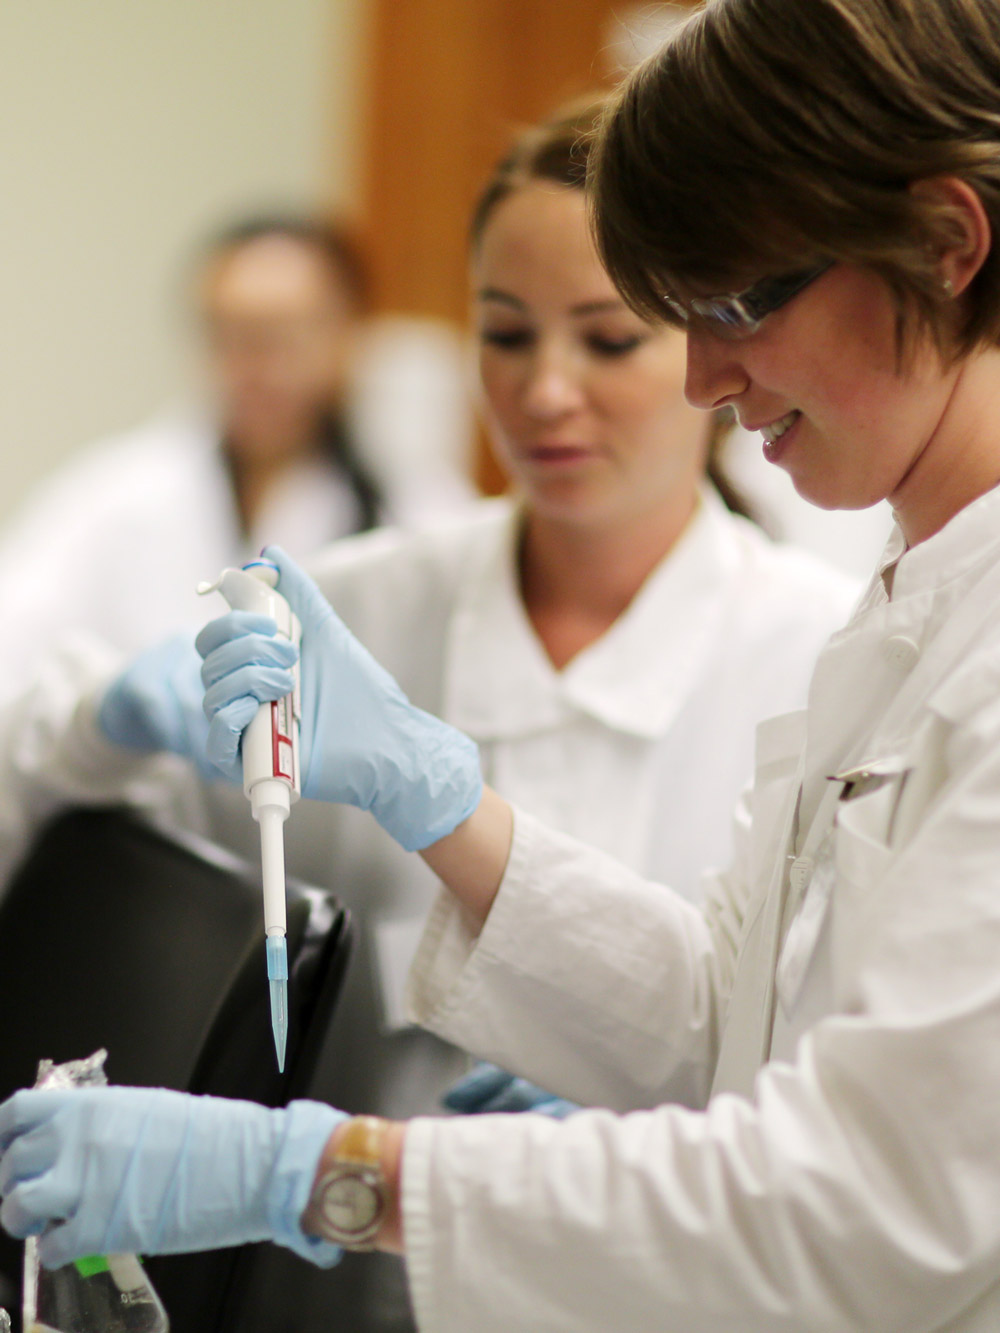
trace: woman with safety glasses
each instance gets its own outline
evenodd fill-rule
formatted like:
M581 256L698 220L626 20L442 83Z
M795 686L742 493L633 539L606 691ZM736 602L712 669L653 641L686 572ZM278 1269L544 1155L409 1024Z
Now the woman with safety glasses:
M686 305L673 296L664 294L661 300L682 326L687 326L693 313L720 337L742 338L756 333L766 317L786 304L803 289L825 273L833 264L828 260L798 273L765 278L738 292L702 298L692 297Z
M696 410L684 401L685 335L629 312L601 266L588 225L584 186L589 149L604 101L588 97L522 133L485 183L470 226L472 302L484 411L495 455L517 494L475 505L462 519L414 533L384 531L317 551L308 567L329 603L415 702L468 731L478 745L484 776L509 799L696 902L702 869L729 861L731 810L753 768L755 727L761 719L802 704L819 649L847 616L861 590L800 550L773 542L731 507L739 501L715 462L716 445L730 428L723 415ZM312 1088L334 1103L398 1118L441 1111L441 1098L462 1111L567 1106L492 1066L468 1073L468 1055L409 1022L401 999L409 963L438 890L433 876L360 812L307 802L298 805L286 839L290 870L333 889L351 913L357 947ZM135 800L257 858L241 783L195 783L186 764L164 785L134 753L185 732L186 701L201 736L207 730L194 645L175 643L139 658L103 696L95 729L118 744L72 744L33 745L25 756L22 736L61 737L58 718L87 715L75 704L90 667L64 652L26 703L0 715L0 862L23 849L22 832L52 807L46 796ZM338 1321L356 1333L412 1327L403 1266L392 1256L370 1255L327 1273L304 1271L291 1292L266 1290L261 1318L283 1318L300 1333ZM190 697L166 688L190 661ZM27 786L27 818L16 818Z
M306 1102L283 1112L130 1089L53 1099L27 1092L0 1108L5 1223L22 1232L66 1219L45 1238L59 1258L102 1248L182 1248L271 1235L324 1262L343 1244L403 1250L421 1327L437 1330L852 1330L984 1332L1000 1327L1000 615L1000 121L1000 0L713 0L625 86L602 131L591 181L597 233L606 264L634 307L688 327L687 396L702 407L732 406L809 499L850 509L890 498L898 525L860 608L819 659L806 711L766 723L758 735L756 783L737 815L737 855L699 910L530 818L482 787L474 745L409 702L352 638L308 579L280 553L281 586L303 620L303 704L318 795L366 807L403 846L419 849L447 886L423 940L410 988L414 1012L436 1031L580 1101L612 1106L557 1122L535 1115L398 1123L347 1118ZM252 703L288 688L288 656L259 623L228 617L204 636L215 755L232 755Z

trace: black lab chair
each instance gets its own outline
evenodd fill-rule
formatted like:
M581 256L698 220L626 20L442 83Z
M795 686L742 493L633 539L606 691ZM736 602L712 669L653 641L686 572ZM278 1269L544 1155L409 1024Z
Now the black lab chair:
M350 945L349 917L331 893L295 882L288 883L289 1035L285 1073L277 1071L269 1016L259 870L197 836L159 832L126 811L74 809L57 817L42 830L0 901L0 1099L34 1081L37 1061L46 1056L60 1062L106 1047L108 1079L114 1083L160 1086L281 1105L306 1090L345 975ZM243 1321L239 1308L267 1247L250 1246L198 1255L150 1258L146 1266L170 1316L172 1333L236 1333ZM22 1249L3 1237L0 1241L0 1283L18 1284Z

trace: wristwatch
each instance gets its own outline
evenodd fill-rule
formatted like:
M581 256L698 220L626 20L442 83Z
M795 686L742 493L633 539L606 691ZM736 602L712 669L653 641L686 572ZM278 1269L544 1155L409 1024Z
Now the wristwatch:
M388 1206L388 1189L381 1162L382 1146L387 1126L387 1121L371 1116L357 1116L347 1121L335 1140L335 1148L328 1168L316 1183L310 1202L310 1213L323 1238L349 1250L359 1251L372 1250Z

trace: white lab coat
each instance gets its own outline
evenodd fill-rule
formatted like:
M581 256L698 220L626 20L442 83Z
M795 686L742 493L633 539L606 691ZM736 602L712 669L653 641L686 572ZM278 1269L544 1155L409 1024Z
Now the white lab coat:
M219 430L206 414L175 412L91 447L54 473L6 524L0 536L0 625L17 650L9 654L0 683L0 699L13 697L32 680L39 662L73 630L87 631L131 655L179 629L200 627L209 613L194 588L226 565L243 563L268 543L279 543L299 560L359 528L360 508L347 480L323 460L308 460L291 467L269 494L250 534L242 533L230 476L219 446ZM348 410L352 440L383 496L382 520L411 529L468 508L475 499L463 447L472 436L457 339L434 321L399 319L373 321L367 333Z
M160 419L90 449L55 475L5 529L0 542L0 620L19 651L9 655L0 692L7 698L30 682L39 661L72 631L88 631L131 655L176 630L201 626L207 608L195 591L198 582L259 551L265 541L287 542L300 557L357 528L358 509L347 483L321 462L304 463L292 470L269 499L255 531L246 538L241 533L232 486L216 432L206 418L182 415Z
M760 717L803 702L813 663L828 635L846 619L858 589L808 555L772 544L749 524L727 513L708 489L687 532L612 629L561 671L554 671L526 617L517 589L516 554L519 510L508 501L484 502L468 516L414 536L386 530L337 544L310 562L310 570L347 623L417 703L462 727L480 743L487 778L503 792L569 833L586 838L645 874L672 881L694 897L701 867L730 859L730 810L751 768L754 727ZM436 1110L440 1094L466 1067L466 1055L406 1023L403 994L407 969L437 889L427 866L403 852L362 812L301 802L286 827L286 849L291 872L335 889L361 924L359 948L324 1063L332 1073L323 1093L347 1108L404 1117ZM57 799L103 798L122 790L148 813L163 811L254 857L257 837L241 794L218 785L203 790L193 810L191 783L165 758L155 773L100 741L86 708L67 726L69 703L83 683L71 657L65 660L72 687L51 686L26 709L38 741L16 762L12 744L0 749L19 770L0 784L0 828L7 822L7 845L22 846L31 812ZM20 794L20 813L2 810L12 791ZM95 662L90 677L102 680L107 666Z
M410 1277L421 1329L427 1333L678 1329L686 1333L828 1331L991 1333L1000 1326L1000 890L1000 489L971 504L942 531L898 560L890 602L877 577L855 616L820 656L806 711L764 723L759 734L756 779L737 816L737 854L729 872L709 878L703 911L518 813L511 860L495 906L477 940L447 895L432 915L411 982L414 1015L438 1032L580 1101L635 1114L584 1111L562 1125L532 1116L411 1124L404 1157L404 1217ZM903 551L898 532L886 552L889 563Z
M695 519L616 624L560 672L552 667L527 618L517 588L516 555L519 509L509 500L482 502L469 514L415 535L386 530L330 546L309 562L310 571L346 622L417 704L446 718L478 740L487 781L555 827L586 840L645 874L670 881L693 900L705 864L725 865L730 858L731 809L752 766L754 730L758 719L803 702L816 655L856 601L856 586L806 554L771 543L751 525L725 511L713 490L704 489ZM336 888L359 914L379 923L392 920L388 952L412 947L436 891L431 875L359 812L303 803L293 813L286 841L294 870ZM26 758L7 758L19 768L0 790L31 825L34 806L23 794L70 780L58 761L47 758L70 705L87 680L106 676L110 658L81 645L49 663L43 687L16 713L44 737ZM164 811L183 810L183 820L255 855L255 833L241 795L220 783L202 788L195 813L189 776L164 784ZM88 726L83 733L96 749L78 749L72 767L81 796L96 781L101 796L134 779L131 758L101 743ZM383 1018L396 1027L401 1017L401 968L383 967ZM154 811L157 804L148 764L141 766L143 808ZM202 617L223 608L198 602ZM401 918L409 922L409 946L402 941ZM664 808L679 812L676 821L663 820Z

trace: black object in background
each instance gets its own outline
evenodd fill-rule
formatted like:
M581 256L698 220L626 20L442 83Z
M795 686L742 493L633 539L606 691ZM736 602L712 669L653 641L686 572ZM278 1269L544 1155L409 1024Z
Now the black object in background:
M124 810L76 810L60 815L43 828L0 902L0 1099L33 1082L40 1057L62 1062L106 1046L108 1081L246 1098L276 1107L307 1091L344 977L349 951L349 917L331 893L294 882L288 884L289 1040L285 1074L277 1072L270 1024L259 869L196 836L160 833ZM243 1303L269 1247L249 1246L197 1255L150 1258L147 1268L170 1317L172 1333L235 1333L248 1325ZM19 1292L22 1247L0 1234L0 1290L11 1305L17 1333L19 1298L6 1293L5 1285Z

